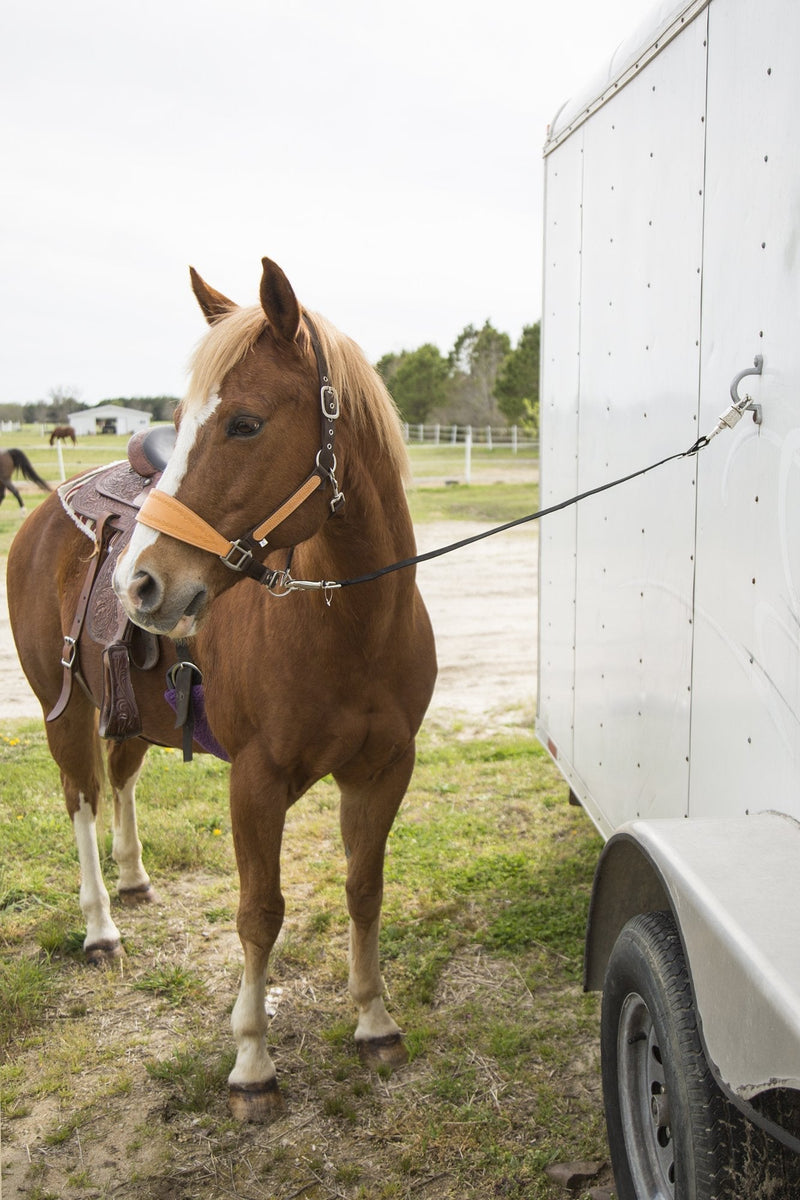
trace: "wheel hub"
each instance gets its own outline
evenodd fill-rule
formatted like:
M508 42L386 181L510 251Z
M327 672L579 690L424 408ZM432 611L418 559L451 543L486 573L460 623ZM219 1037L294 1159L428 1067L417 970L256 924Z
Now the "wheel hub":
M675 1157L671 1126L670 1105L659 1038L646 1003L638 993L630 993L622 1005L618 1033L618 1075L623 1131L630 1168L637 1195L647 1196L649 1200L675 1200Z

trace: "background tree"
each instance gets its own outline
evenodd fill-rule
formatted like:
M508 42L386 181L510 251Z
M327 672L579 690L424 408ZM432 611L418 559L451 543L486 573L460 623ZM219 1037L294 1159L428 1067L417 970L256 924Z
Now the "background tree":
M501 366L512 348L508 335L496 330L488 320L480 330L469 324L458 337L449 356L450 380L446 405L441 414L442 419L475 425L498 425L500 412L495 395L495 383Z
M403 351L399 354L390 352L382 356L380 360L375 364L375 368L381 376L388 389L392 392L392 384L400 365L409 352Z
M48 419L47 415L49 410L47 402L43 401L29 402L22 406L22 421L26 424L40 424L45 423Z
M430 413L444 402L448 376L448 364L435 345L428 343L411 352L404 351L401 355L385 355L377 365L394 399L402 418L411 423L424 423Z
M136 409L149 412L153 420L160 422L167 422L172 421L175 410L179 402L179 397L167 396L123 398L117 398L105 400L101 403Z
M508 354L497 376L494 392L499 407L509 424L525 425L537 429L539 413L540 331L540 322L523 328L517 347Z
M86 407L78 399L80 393L78 388L61 386L50 389L48 393L48 402L44 419L58 423L66 424L69 413L81 410Z

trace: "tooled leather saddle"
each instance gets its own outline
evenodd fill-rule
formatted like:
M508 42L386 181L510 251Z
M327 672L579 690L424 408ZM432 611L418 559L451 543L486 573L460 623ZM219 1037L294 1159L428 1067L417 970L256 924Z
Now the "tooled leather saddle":
M131 679L131 669L150 670L161 658L160 638L130 623L110 585L119 554L129 542L136 523L136 515L147 494L158 482L174 445L175 431L169 426L157 426L134 435L128 446L128 459L91 472L62 484L57 493L66 512L95 546L84 580L69 633L65 635L62 657L63 678L60 696L46 720L55 721L67 706L76 680L100 711L99 732L102 737L120 741L140 735L142 724ZM102 653L102 695L96 695L81 668L81 646L91 653L85 645L87 636Z

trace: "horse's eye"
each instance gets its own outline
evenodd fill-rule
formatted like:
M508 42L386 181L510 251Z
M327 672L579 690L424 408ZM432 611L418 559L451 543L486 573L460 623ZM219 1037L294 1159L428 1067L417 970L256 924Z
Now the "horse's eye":
M240 415L231 419L227 427L227 435L230 437L247 438L255 436L261 431L263 424L262 420L252 416Z

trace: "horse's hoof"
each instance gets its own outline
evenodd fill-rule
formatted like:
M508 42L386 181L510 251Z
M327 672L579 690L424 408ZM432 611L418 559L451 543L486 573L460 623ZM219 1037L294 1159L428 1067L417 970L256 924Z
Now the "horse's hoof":
M394 1069L405 1065L408 1060L408 1053L401 1033L376 1038L357 1040L358 1051L361 1062L371 1070L376 1070L387 1067Z
M275 1120L284 1114L286 1106L278 1086L277 1080L275 1077L263 1084L241 1085L229 1084L229 1107L234 1119L243 1122L266 1124Z
M120 940L108 940L95 943L84 948L86 961L89 966L102 967L110 965L117 960L125 956Z
M149 882L148 884L130 888L118 889L118 896L122 904L127 907L134 907L139 905L155 903L157 899L157 895L155 890Z

